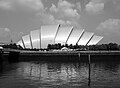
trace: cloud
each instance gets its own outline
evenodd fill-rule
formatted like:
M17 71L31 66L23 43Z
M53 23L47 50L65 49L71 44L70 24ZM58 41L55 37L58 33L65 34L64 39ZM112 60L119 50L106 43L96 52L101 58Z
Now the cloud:
M8 28L0 28L0 31L6 32L10 32L10 29Z
M14 43L16 40L22 39L20 38L25 34L22 32L11 31L9 28L0 28L0 40L4 42L6 41L10 41L12 39Z
M22 6L27 7L35 10L39 10L44 8L44 6L41 0L1 0L0 3L0 7L4 9L9 9L13 7L17 4L18 7L18 5L22 7L24 7Z
M10 37L13 41L14 43L15 41L16 40L20 40L24 34L23 32L17 32L15 31L10 33Z
M58 12L58 9L57 8L53 3L50 9L51 12Z
M103 12L105 7L105 4L108 2L110 2L114 4L114 6L118 7L117 8L118 10L120 6L119 2L120 4L120 0L91 0L87 5L86 3L85 10L88 12L94 14L99 14Z
M78 9L80 13L81 9L81 4L79 3L73 4L65 0L59 0L57 4L57 5L52 4L51 8L48 10L51 12L49 12L53 17L51 18L54 18L54 22L59 23L60 23L64 24L69 25L67 24L75 26L80 27L79 21L80 19L80 14L78 13Z
M39 13L38 16L40 17L40 21L44 24L58 24L67 25L71 25L71 22L67 20L67 21L60 19L55 18L52 14L45 12L41 12L43 13Z
M120 19L109 19L105 21L100 24L97 28L97 30L108 31L113 31L111 32L116 31L120 31Z
M85 10L90 13L93 13L98 14L102 12L104 8L104 1L102 0L93 0L89 2L86 6ZM106 1L107 0L105 0L105 1Z
M67 25L71 25L71 22L69 21L65 21L61 19L54 19L56 18L52 15L49 15L49 18L52 24L58 24Z
M29 7L35 10L39 10L44 8L44 6L41 0L18 0L20 4L24 5L25 6Z
M4 31L9 32L10 32L10 29L8 28L4 28Z
M59 16L64 17L62 16L67 17L79 17L80 16L77 11L77 9L74 9L75 5L70 3L71 2L69 2L65 0L59 0L59 1L57 5L56 7L53 3L50 9L51 12L57 14L59 14Z
M0 8L5 9L11 9L12 7L11 2L4 0L5 1L1 0L0 3Z
M113 4L114 4L115 7L116 5L116 11L120 11L120 0L114 0Z
M1 38L6 37L10 34L10 29L8 28L0 28L0 37L3 37Z
M45 24L58 24L71 26L78 27L82 28L81 27L81 26L77 20L75 19L67 19L57 18L53 15L49 13L45 12L43 13L39 13L38 16L40 20L40 23L47 25Z
M78 2L76 3L76 7L79 11L80 13L82 8L81 5L81 4L82 3Z
M30 8L31 11L31 9L36 11L38 12L34 13L35 15L36 13L40 15L39 16L39 17L42 25L42 23L45 24L59 24L68 25L72 25L73 23L73 26L80 26L79 21L80 17L80 13L79 15L78 10L80 11L81 7L81 4L80 3L74 4L71 3L66 0L59 0L57 4L57 5L52 4L51 8L47 8L47 9L45 8L43 2L42 4L42 0L1 0L4 1L6 3L10 3L9 6L10 7L17 9L18 8ZM16 6L17 8L14 7Z

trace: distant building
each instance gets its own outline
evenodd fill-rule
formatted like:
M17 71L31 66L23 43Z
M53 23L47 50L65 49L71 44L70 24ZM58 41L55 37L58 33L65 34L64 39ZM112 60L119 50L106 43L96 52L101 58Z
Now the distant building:
M27 48L34 49L34 48L38 49L43 48L47 48L48 44L54 44L58 43L65 44L71 45L69 44L76 45L74 44L83 45L95 45L104 37L100 36L94 35L94 33L90 32L85 32L85 30L83 29L77 29L72 26L62 26L58 24L59 25L49 25L41 26L41 28L30 32L31 33L22 37L22 38L17 44L22 46L23 48Z
M6 45L4 43L0 43L0 46Z

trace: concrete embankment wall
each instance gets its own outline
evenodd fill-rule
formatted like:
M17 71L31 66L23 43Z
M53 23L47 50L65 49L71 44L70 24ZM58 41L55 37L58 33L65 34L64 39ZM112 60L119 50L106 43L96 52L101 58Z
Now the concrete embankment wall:
M33 51L35 52L28 51L30 52L15 52L3 53L2 57L4 61L16 61L14 62L19 61L58 61L56 62L61 61L67 61L65 62L74 61L88 61L88 58L90 54L90 56L91 61L117 61L119 60L120 62L120 51L83 51L75 52L77 51L71 52L66 52L68 51L62 52L39 52Z

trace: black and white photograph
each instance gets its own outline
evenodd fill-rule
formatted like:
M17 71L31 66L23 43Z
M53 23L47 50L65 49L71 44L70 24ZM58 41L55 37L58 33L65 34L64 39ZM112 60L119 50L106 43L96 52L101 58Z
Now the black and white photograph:
M120 88L120 0L0 0L0 88Z

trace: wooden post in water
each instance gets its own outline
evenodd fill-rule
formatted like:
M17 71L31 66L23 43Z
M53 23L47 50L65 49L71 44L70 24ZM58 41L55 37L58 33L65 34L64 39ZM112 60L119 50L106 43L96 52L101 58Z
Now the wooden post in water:
M91 64L90 53L88 56L89 63L88 61L89 65L89 69L88 80L88 86L90 86L91 80Z
M2 64L3 60L2 56L3 52L1 49L0 54L0 64Z
M39 67L40 72L39 75L39 81L41 78L41 64L39 64L40 69Z
M78 53L79 60L78 58L79 61L80 59L80 53Z
M30 78L32 75L32 67L33 67L30 63Z
M2 54L5 52L1 50L0 53L0 72L4 71L3 70L3 61Z

